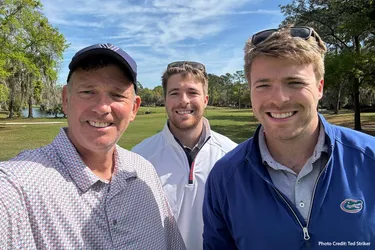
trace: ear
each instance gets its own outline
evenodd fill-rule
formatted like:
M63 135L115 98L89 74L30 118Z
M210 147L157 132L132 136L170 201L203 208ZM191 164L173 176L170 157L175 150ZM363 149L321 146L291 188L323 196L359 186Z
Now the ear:
M318 94L319 92L318 97L319 101L323 96L324 80L325 79L321 79L318 84Z
M63 111L65 115L68 115L68 108L69 92L68 87L66 84L64 87L63 85L62 94L62 103Z
M141 102L141 98L140 96L136 96L133 104L131 117L130 118L131 123L135 118L140 106Z
M206 108L208 104L209 98L209 96L207 95L205 95L204 100L205 107L204 105L205 109Z

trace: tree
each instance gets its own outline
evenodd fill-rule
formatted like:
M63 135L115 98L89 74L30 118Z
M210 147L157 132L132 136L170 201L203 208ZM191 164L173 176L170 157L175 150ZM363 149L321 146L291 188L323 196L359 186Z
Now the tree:
M334 110L334 114L338 114L340 108L348 103L346 97L349 92L350 83L348 80L353 73L354 73L352 52L347 51L340 54L336 52L332 52L327 54L325 61L325 85L324 83L325 94L322 101L324 105Z
M4 83L0 83L0 110L2 109L3 103L7 100L9 95L9 91L7 87Z
M214 106L214 105L218 106L222 106L223 104L223 102L221 102L220 97L223 90L223 82L222 78L214 74L208 74L208 89L209 101L209 105Z
M355 115L355 130L361 130L359 89L362 83L364 67L361 63L363 59L363 54L371 50L368 46L364 51L364 45L371 44L374 38L374 21L371 17L374 10L374 0L358 0L354 1L350 0L293 0L291 4L280 6L283 13L286 17L282 25L293 23L297 25L306 25L315 28L321 36L323 40L327 43L330 50L336 50L340 53L342 52L351 53L353 58L355 67L354 71L355 73L351 75L351 79L350 83L352 91ZM353 71L352 67L349 71Z
M154 101L156 106L164 106L164 97L163 90L162 86L157 86L153 89L154 95Z
M233 90L233 77L230 73L226 73L226 74L219 77L221 78L223 85L223 93L225 96L226 106L228 107L233 105L233 103L232 96L234 91Z
M243 96L243 93L247 86L246 81L246 79L244 75L244 71L242 70L240 71L236 71L236 72L233 76L233 77L235 84L235 90L237 95L238 101L238 107L240 110L241 106L241 100Z
M40 110L53 115L57 118L59 114L64 114L64 118L66 116L65 115L62 108L62 88L64 88L60 85L46 85L46 87L42 90L41 97Z
M40 99L41 89L46 85L54 85L57 78L57 70L59 62L62 58L62 53L67 47L65 39L57 30L49 24L47 19L43 16L41 10L42 6L39 0L5 0L0 3L0 25L2 31L0 35L0 66L3 65L0 71L0 75L4 80L10 93L8 103L9 117L13 117L14 110L20 108L27 103L29 106L29 117L32 117L32 107L34 99Z

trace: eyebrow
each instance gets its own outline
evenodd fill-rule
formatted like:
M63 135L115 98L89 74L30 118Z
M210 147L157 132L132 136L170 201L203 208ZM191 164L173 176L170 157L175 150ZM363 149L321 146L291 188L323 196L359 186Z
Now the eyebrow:
M293 77L289 77L283 78L284 82L286 80L290 80L288 81L293 80L302 80L307 79L305 77L297 76L291 76Z
M120 86L113 86L113 89L116 91L122 92L126 92L127 88L128 89L124 83L124 86L118 87Z
M304 77L296 76L292 76L288 77L282 78L282 81L300 80L304 80L305 79ZM259 79L252 84L260 83L264 83L271 82L272 80L268 78L263 78Z
M168 93L175 91L179 91L182 89L178 88L174 88L170 90L169 89ZM191 87L186 90L190 91L200 91L196 88L193 88Z
M180 89L178 88L174 88L170 90L169 89L168 94L174 91L178 91Z
M258 80L253 83L254 84L259 83L270 82L271 80L267 78L262 78Z
M76 87L81 88L94 88L95 85L89 82L84 82L82 83L78 86Z

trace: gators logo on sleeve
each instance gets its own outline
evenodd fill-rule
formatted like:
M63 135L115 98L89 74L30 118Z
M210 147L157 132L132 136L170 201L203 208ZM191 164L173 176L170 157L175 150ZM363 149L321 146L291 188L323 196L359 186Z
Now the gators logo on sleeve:
M360 200L352 199L345 199L345 200L341 202L340 207L344 212L351 213L357 213L361 211L363 207L363 201L359 199Z

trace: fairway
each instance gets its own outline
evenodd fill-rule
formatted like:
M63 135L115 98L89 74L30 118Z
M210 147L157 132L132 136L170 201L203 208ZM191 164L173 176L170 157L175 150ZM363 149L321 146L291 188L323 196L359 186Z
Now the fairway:
M8 159L16 155L23 150L36 148L50 143L58 133L60 128L67 125L66 120L61 118L29 119L0 119L0 161ZM242 142L252 136L258 124L250 109L234 109L210 107L205 110L205 116L209 119L212 130L227 136L237 143ZM120 140L119 145L127 149L131 149L135 145L144 139L161 131L165 123L167 116L164 107L149 108L147 107L141 107L135 120L129 127ZM338 115L324 114L327 120L335 124L353 128L353 112L344 112ZM362 124L364 131L375 136L375 113L363 113L361 116ZM31 122L62 122L57 124L22 124ZM9 125L5 123L15 123L17 122L22 123L15 125ZM144 114L147 109L151 110L151 114Z

